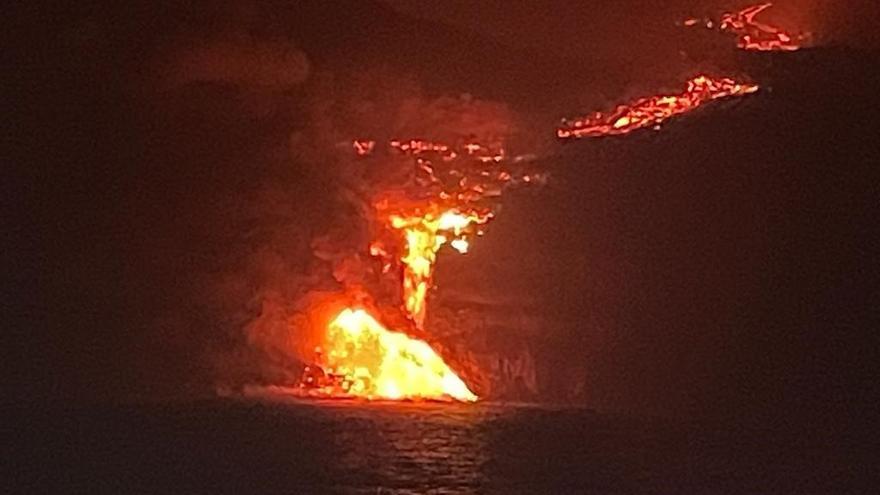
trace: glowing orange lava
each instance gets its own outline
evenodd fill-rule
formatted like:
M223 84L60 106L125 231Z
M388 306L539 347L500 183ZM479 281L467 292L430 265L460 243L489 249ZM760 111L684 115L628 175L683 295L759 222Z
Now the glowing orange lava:
M303 378L304 384L314 384L310 395L333 397L347 396L374 399L452 399L469 402L477 401L477 397L458 376L427 343L398 332L388 330L364 310L347 308L343 310L328 326L326 341L327 345L320 367L308 367Z
M501 143L481 144L471 140L465 140L455 145L419 139L389 141L389 148L395 152L412 156L415 160L414 182L422 195L418 200L396 198L392 200L385 198L376 203L377 216L385 229L396 233L392 241L386 238L373 241L370 246L370 254L383 260L383 272L387 273L399 263L401 269L403 308L419 329L424 329L427 296L432 286L432 277L438 251L446 244L462 254L469 250L472 237L483 233L478 227L494 218L490 198L500 195L501 190L509 185L544 180L540 174L514 174L505 168L508 161Z
M624 134L647 127L657 127L669 118L691 111L703 104L716 99L734 96L740 96L755 92L760 88L756 85L740 83L728 78L712 78L703 74L688 81L686 90L681 93L670 95L660 95L642 98L632 103L618 106L610 112L599 112L571 121L565 119L557 130L557 136L562 139L569 138L597 137Z
M410 333L424 334L428 295L433 286L433 276L439 251L447 245L462 254L468 251L474 236L484 234L480 227L494 217L491 199L497 197L506 185L539 183L544 180L540 174L516 174L509 170L504 148L497 141L485 146L469 138L453 145L419 139L398 140L388 141L388 150L411 157L414 162L413 176L404 188L379 197L376 202L377 237L369 244L369 253L381 262L382 274L399 274L401 282L402 313L411 321ZM331 397L355 397L375 399L452 399L473 402L478 398L432 348L428 343L403 332L390 331L364 309L350 307L341 311L327 327L323 343L317 350L314 364L307 366L300 381L300 390L308 396ZM367 138L352 141L353 152L360 157L372 157L377 150L376 142ZM528 160L519 158L514 162L521 165Z
M696 26L701 24L708 29L712 29L716 27L721 31L731 33L737 37L737 45L740 49L755 51L794 51L801 48L803 42L809 38L810 34L792 34L778 27L755 20L756 16L770 8L773 4L768 2L751 6L737 12L727 12L723 14L718 22L708 19L701 21L697 19L689 19L684 22L684 26Z
M404 266L403 275L403 287L404 305L407 312L419 328L423 328L426 314L426 296L430 287L437 253L443 245L448 244L461 253L466 253L469 247L469 237L473 225L485 223L491 218L491 213L479 214L475 211L464 213L454 210L449 210L441 212L430 212L420 215L407 216L395 215L390 216L390 225L404 233L406 248L405 253L401 260Z
M375 146L375 141L371 140L354 140L352 144L355 151L359 156L365 156L371 154Z

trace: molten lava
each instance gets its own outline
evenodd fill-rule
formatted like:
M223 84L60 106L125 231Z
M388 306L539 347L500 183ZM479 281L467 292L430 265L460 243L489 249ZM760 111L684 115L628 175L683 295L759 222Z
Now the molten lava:
M684 22L685 26L695 26L701 24L710 29L717 27L721 31L733 34L737 37L737 45L740 49L755 51L794 51L801 48L803 42L809 38L809 34L794 35L778 27L763 23L755 20L756 16L770 8L773 4L769 2L751 6L737 12L727 12L722 15L720 21L689 19Z
M740 83L728 78L715 79L703 74L688 81L686 90L681 93L670 95L660 95L642 98L632 103L618 106L610 112L599 112L571 121L563 119L561 126L557 128L557 136L562 139L569 138L596 137L626 134L636 130L648 127L658 128L667 119L693 110L705 103L721 98L744 95L755 92L760 88L756 85Z
M720 30L734 33L738 38L737 46L745 50L774 51L778 50L787 51L797 50L801 47L799 42L802 36L797 37L777 27L762 23L755 20L756 16L772 6L771 2L749 7L739 12L733 13L726 13L721 17Z
M452 399L470 402L476 401L477 397L426 342L387 329L363 309L345 309L328 325L326 354L321 357L320 368L307 369L303 382L314 385L311 389L314 395L331 397L346 396L374 399Z
M404 266L403 275L403 289L404 305L408 314L420 329L424 327L427 291L431 286L432 276L437 254L441 247L447 243L461 253L466 253L469 247L468 236L473 225L485 223L492 217L491 212L480 214L474 211L463 213L452 209L441 213L430 212L423 215L400 216L395 214L390 217L390 225L404 233L406 248L405 253L401 260Z
M369 140L354 140L352 144L355 151L357 155L361 156L365 156L371 154L375 146L375 141Z
M350 142L353 153L364 160L381 159L392 165L405 158L413 161L411 173L401 168L389 180L393 186L370 198L375 209L368 252L380 263L381 271L364 270L388 280L373 284L400 305L382 306L381 314L390 319L400 331L391 331L362 307L376 303L365 292L370 280L357 288L358 302L350 302L319 318L330 320L321 338L313 364L306 367L298 388L304 395L330 398L349 397L392 400L417 399L476 401L478 397L427 342L413 335L426 336L427 297L432 289L439 250L447 245L460 253L468 253L474 236L482 235L484 225L494 218L495 200L508 185L541 184L545 176L524 170L532 155L509 157L495 133L503 134L507 131L486 132L482 143L472 134L445 142L417 138L389 140L380 145L373 139L356 139ZM622 135L648 127L656 129L667 120L718 99L742 96L758 91L758 85L700 75L688 81L683 92L644 97L606 112L598 112L571 121L563 119L555 134L561 139ZM771 6L768 2L721 16L720 21L691 19L684 22L687 27L701 25L735 35L739 47L746 50L797 50L805 36L794 36L779 28L756 21L756 17Z
M492 201L507 185L541 183L544 177L539 174L516 173L506 167L511 164L520 169L528 158L507 159L500 141L484 145L467 138L454 145L418 139L400 140L388 141L388 149L394 155L410 157L414 162L413 172L405 184L375 199L376 238L369 245L369 253L381 262L381 274L400 275L401 312L410 320L412 333L424 334L428 293L433 287L433 276L439 251L447 245L461 253L466 253L474 236L484 234L479 228L494 217ZM328 326L314 363L306 367L300 382L300 390L308 396L333 397L357 397L375 399L452 399L473 402L478 398L427 343L404 333L388 330L364 309L350 307L341 311ZM377 150L376 142L367 138L352 141L353 152L360 157L372 157Z
M389 142L389 150L413 157L416 165L412 182L417 191L416 198L383 198L376 202L377 216L385 230L395 235L374 240L370 246L370 254L382 260L384 274L399 265L401 275L403 306L407 315L419 329L424 329L427 295L432 286L433 272L439 250L446 244L463 254L469 250L472 237L483 233L478 227L490 221L494 216L489 199L499 195L504 188L514 184L540 182L544 179L540 174L515 173L507 169L508 161L501 143L481 144L471 140L465 140L456 145L417 139L403 140L394 139Z

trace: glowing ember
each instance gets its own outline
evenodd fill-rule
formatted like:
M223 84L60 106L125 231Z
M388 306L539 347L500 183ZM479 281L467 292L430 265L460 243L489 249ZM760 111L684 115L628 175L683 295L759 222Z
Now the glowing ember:
M787 32L778 27L763 23L755 20L756 16L770 8L773 3L764 3L748 7L738 12L728 12L723 14L719 22L708 20L688 19L683 24L690 27L702 24L708 29L712 29L716 27L723 32L729 32L737 37L737 46L742 49L756 51L794 51L801 48L803 42L809 38L809 34L803 34L795 35Z
M352 142L355 152L360 156L365 156L371 154L375 146L375 141L369 140L356 140Z
M326 354L319 357L321 367L307 368L303 381L303 386L309 387L315 395L392 399L438 399L447 398L471 402L476 401L477 397L428 344L398 332L389 331L363 309L345 309L329 324L326 337L327 345Z
M557 136L562 139L570 138L595 137L626 134L635 130L647 127L656 127L671 117L688 112L707 102L721 98L744 95L755 92L759 89L757 85L738 83L728 78L715 79L704 75L700 75L688 81L686 90L680 94L670 95L659 95L639 99L629 105L619 105L612 111L604 113L598 112L573 121L563 120L562 124L557 130Z

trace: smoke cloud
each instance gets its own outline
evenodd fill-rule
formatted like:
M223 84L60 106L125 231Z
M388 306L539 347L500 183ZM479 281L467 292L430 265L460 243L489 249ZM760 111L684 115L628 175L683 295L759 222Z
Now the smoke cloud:
M286 37L246 34L246 27L228 23L221 34L172 36L163 41L148 65L155 76L134 93L159 146L180 156L196 184L211 177L211 187L175 200L197 226L196 233L167 240L174 245L161 246L152 236L146 236L137 256L154 258L157 252L223 244L222 250L189 267L161 258L158 271L185 273L188 280L178 299L200 309L194 312L171 300L157 310L159 315L151 325L163 341L188 339L204 376L196 378L229 388L254 383L285 384L296 382L303 363L311 359L329 320L345 301L369 305L389 321L400 320L398 282L378 272L376 262L365 253L377 227L372 203L379 193L405 189L414 166L411 158L376 150L381 159L358 160L352 147L352 138L376 139L380 148L392 138L423 138L447 142L471 139L482 141L510 137L521 127L509 106L465 95L430 92L400 67L378 63L374 67L352 70L326 67L315 69L306 54ZM169 218L155 227L166 233L181 219ZM136 207L151 210L160 199L153 196ZM160 168L179 174L159 152ZM230 153L225 145L206 151L212 143L235 143Z
M167 86L174 88L197 82L227 83L254 90L279 91L293 88L304 82L309 72L309 63L305 54L289 42L281 41L263 40L242 34L207 39L189 39L173 42L176 47L161 60L158 70Z

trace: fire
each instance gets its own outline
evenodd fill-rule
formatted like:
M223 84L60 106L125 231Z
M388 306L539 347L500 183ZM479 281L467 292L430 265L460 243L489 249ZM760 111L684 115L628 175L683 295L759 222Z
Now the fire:
M333 396L348 396L372 399L377 398L396 400L405 399L437 399L448 398L469 402L477 401L477 397L426 342L410 337L405 334L388 330L364 310L346 308L328 326L326 342L328 346L320 368L308 368L302 382L318 385L314 389L318 395Z
M667 119L693 110L703 104L717 99L735 96L741 96L758 91L759 87L753 84L739 83L729 78L714 78L704 75L700 75L688 81L686 89L679 94L654 96L641 98L632 103L618 106L610 112L598 112L573 121L563 120L562 124L557 130L557 136L562 139L569 138L595 137L626 134L632 131L648 127L658 128Z
M741 49L755 51L794 51L802 48L802 42L809 38L809 34L794 35L778 27L760 22L755 19L758 15L771 7L771 2L750 6L738 12L727 12L722 15L720 21L689 19L684 22L685 26L695 26L702 23L707 29L713 29L717 26L720 31L731 33L737 37L737 46Z

